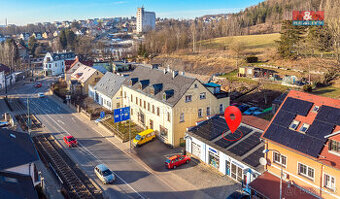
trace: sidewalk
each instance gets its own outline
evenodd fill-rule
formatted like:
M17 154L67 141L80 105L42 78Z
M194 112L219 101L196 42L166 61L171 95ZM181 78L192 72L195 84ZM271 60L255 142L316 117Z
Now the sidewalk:
M71 111L69 107L54 96L48 96L53 100L57 102L73 115L82 121L87 121L86 124L99 134L104 137L110 142L129 156L146 170L150 173L154 175L176 192L188 192L192 193L194 198L200 198L204 199L215 198L226 198L231 193L240 188L240 184L237 183L226 177L222 177L205 165L194 160L187 165L183 165L175 170L166 170L163 163L167 155L177 153L175 154L181 153L181 148L170 149L160 141L156 140L136 150L132 149L130 153L129 148L129 142L123 143L117 138L113 136L111 132L106 129L99 126L93 121L89 121L87 117L80 113ZM150 154L148 155L143 157L143 154Z

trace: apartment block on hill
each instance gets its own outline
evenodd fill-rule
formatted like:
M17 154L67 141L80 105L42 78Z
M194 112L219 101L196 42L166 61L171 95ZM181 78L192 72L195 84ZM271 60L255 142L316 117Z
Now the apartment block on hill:
M265 141L265 158L267 159L266 172L250 184L254 198L279 198L281 170L283 171L282 198L290 199L301 198L324 198L329 199L340 198L340 100L314 95L297 91L290 91L262 136Z
M213 89L211 87L207 88L205 84L194 78L187 77L169 69L160 70L156 67L152 67L138 66L124 82L122 86L123 96L123 106L131 106L131 119L138 124L144 127L156 130L158 136L163 142L172 146L178 146L184 142L184 136L187 127L193 126L196 122L205 118L205 117L217 114L222 114L227 106L229 106L230 100L227 92L221 91L219 88Z

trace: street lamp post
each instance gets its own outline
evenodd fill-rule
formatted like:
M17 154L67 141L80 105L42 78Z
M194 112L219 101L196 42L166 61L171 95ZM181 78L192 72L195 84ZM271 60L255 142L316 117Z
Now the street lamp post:
M282 158L282 156L280 152L278 150L272 149L266 149L262 152L265 154L266 154L270 151L278 153L280 156L280 165L281 169L280 180L280 195L279 199L282 199L282 185L283 169L282 160L281 162Z

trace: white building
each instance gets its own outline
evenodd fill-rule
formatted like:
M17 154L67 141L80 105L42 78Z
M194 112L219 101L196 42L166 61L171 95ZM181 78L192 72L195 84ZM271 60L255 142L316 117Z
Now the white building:
M137 24L136 29L137 33L141 33L149 31L155 29L156 16L155 12L152 12L144 11L144 7L140 8L137 8Z
M43 61L43 69L45 72L46 76L53 76L62 74L65 70L65 61L63 60L71 60L75 59L75 54L72 52L65 52L61 53L46 53L46 54Z

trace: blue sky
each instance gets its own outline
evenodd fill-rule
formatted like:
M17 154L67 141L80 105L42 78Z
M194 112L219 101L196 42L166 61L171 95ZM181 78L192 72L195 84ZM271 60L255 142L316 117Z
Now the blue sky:
M63 20L81 19L109 17L127 17L134 16L136 12L136 8L144 5L145 9L149 11L155 11L157 17L186 18L191 18L208 14L212 14L236 12L249 6L257 4L264 0L170 0L172 1L164 0L0 0L0 25L5 23L5 18L8 18L8 23L22 25L29 23Z

